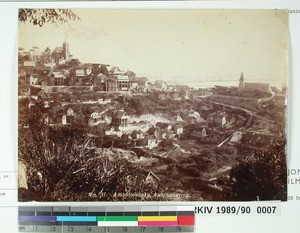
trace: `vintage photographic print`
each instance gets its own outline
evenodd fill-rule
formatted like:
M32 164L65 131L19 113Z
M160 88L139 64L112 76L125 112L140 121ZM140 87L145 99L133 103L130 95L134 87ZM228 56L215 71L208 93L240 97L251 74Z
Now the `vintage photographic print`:
M288 59L288 12L283 10L159 10L141 9L137 10L95 9L19 9L18 60L18 201L233 201L286 200L287 190L286 161L286 130Z

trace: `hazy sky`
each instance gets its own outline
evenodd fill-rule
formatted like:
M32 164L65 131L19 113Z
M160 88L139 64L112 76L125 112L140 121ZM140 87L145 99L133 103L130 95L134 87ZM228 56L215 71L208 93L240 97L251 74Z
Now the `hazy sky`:
M34 45L44 50L48 45L52 50L57 46L62 46L64 39L68 41L71 54L83 62L96 62L117 66L123 70L131 70L140 76L145 76L152 80L158 79L183 81L212 80L238 80L242 70L246 80L276 80L283 83L287 77L287 63L286 58L288 42L288 15L285 11L262 10L117 10L73 10L82 20L57 26L52 24L46 24L42 27L34 26L28 23L19 23L19 46L29 50Z

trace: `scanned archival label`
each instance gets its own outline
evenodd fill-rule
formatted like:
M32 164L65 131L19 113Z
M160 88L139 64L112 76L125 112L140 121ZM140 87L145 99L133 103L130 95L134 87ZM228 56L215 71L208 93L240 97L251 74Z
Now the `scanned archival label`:
M80 9L19 9L18 88L18 195L19 201L221 201L287 200L286 137L286 101L288 66L288 12L281 10L120 10Z

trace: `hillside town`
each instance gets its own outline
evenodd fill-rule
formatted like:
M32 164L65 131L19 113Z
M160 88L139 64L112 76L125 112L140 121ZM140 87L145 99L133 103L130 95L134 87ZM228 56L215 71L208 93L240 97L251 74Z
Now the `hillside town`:
M69 53L69 45L66 41L52 50L48 47L43 49L35 47L28 51L19 47L18 90L19 116L18 120L19 136L19 157L23 158L23 164L31 169L31 175L22 187L37 193L46 182L51 188L46 193L55 190L55 181L44 181L50 176L42 173L42 168L37 169L23 156L26 151L22 146L22 142L30 137L33 142L41 142L45 149L44 155L51 152L60 155L74 149L79 151L90 150L95 151L95 157L106 155L110 162L118 158L131 166L134 175L126 176L126 190L119 191L124 195L118 199L118 192L114 191L112 195L117 195L116 200L138 200L142 199L132 187L146 187L151 190L153 196L144 200L223 200L227 198L228 182L230 182L230 170L246 158L251 160L257 151L263 151L280 137L285 135L286 85L280 89L273 87L269 83L247 82L247 78L242 71L239 77L235 77L237 85L232 87L218 86L217 82L214 87L195 89L187 83L183 85L171 85L164 81L165 77L150 83L151 77L140 76L131 70L120 68L115 64L83 63ZM92 182L80 191L88 193L84 200L107 200L102 187L94 188ZM73 169L73 180L83 172L92 172L86 167L79 167L75 171L70 163L65 170ZM85 155L81 152L77 154L78 159ZM22 196L22 200L34 199ZM50 196L47 200L59 200ZM115 166L112 170L117 171L120 167ZM59 174L64 177L71 173ZM49 154L49 161L53 159ZM152 199L154 195L158 199Z

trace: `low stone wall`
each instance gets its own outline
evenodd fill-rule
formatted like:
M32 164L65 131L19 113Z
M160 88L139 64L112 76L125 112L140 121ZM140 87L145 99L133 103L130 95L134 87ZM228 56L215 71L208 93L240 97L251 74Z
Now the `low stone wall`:
M67 93L71 91L71 92L76 90L77 91L88 91L90 90L90 86L45 86L41 88L47 93Z
M257 110L258 99L254 98L248 98L235 96L219 95L211 95L207 98L216 102L222 103L239 107L244 108L251 110Z

